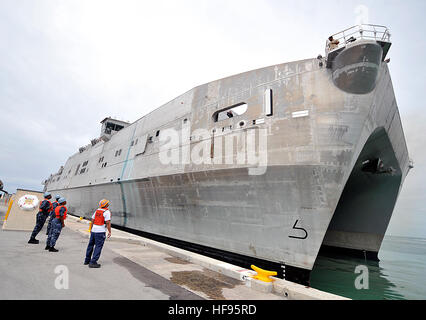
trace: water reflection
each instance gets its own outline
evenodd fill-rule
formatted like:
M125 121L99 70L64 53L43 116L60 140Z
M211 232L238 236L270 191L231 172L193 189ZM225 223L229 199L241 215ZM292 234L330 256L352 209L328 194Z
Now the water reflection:
M311 274L311 286L318 289L353 299L360 300L405 299L399 287L390 281L385 269L380 266L381 262L371 261L349 257L327 255L318 257L314 268ZM355 273L355 268L360 265L368 266L368 289L357 289L355 285L356 278L361 276L361 273Z
M319 256L311 276L311 286L318 289L348 297L354 299L368 299L372 300L383 299L416 299L414 300L426 299L426 288L425 284L426 264L426 239L407 237L385 236L379 254L380 262L364 261L366 260L339 256ZM355 287L355 279L361 275L354 272L357 265L367 265L369 272L369 290L357 290Z

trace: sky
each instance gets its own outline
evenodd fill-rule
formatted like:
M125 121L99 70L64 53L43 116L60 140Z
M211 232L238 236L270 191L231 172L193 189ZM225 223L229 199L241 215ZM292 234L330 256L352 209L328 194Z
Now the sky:
M100 134L100 121L108 116L131 122L198 85L235 74L271 65L315 57L323 52L326 39L329 35L362 22L385 25L391 30L393 44L388 56L391 60L389 67L410 155L415 165L405 180L387 234L426 238L426 164L426 136L423 130L426 119L424 110L425 62L426 1L387 1L275 0L154 1L106 0L0 0L0 178L9 192L15 192L16 188L42 190L41 182L66 162L67 158Z

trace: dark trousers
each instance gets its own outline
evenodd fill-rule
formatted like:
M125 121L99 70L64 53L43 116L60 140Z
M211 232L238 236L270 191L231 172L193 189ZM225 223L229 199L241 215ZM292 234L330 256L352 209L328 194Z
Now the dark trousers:
M55 219L55 213L56 212L52 211L49 216L49 219L47 228L46 235L49 235L51 228L52 220Z
M49 234L46 242L48 246L53 247L55 246L56 242L58 239L62 229L62 223L60 219L54 218L51 223L51 226Z
M86 253L85 263L95 264L99 260L104 243L105 242L106 234L105 232L91 232L89 243L87 248Z
M31 238L34 239L43 227L46 220L49 214L48 213L40 212L39 212L36 217L36 224L31 235Z

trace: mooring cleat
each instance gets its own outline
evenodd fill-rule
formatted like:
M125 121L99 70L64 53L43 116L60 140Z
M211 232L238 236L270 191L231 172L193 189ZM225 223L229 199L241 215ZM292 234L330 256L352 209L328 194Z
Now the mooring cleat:
M257 274L257 275L252 276L252 278L262 281L267 282L272 282L273 280L274 279L270 279L269 276L276 276L277 274L277 272L264 270L260 268L253 265L251 265L251 268L258 273Z

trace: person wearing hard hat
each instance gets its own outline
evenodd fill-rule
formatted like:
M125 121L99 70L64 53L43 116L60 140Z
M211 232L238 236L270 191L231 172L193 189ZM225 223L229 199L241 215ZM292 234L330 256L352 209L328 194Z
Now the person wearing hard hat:
M109 200L103 199L99 202L99 208L93 213L91 223L89 228L91 232L89 243L86 251L86 255L84 265L89 265L90 268L98 268L102 266L96 262L100 259L101 252L106 238L106 228L108 231L108 239L111 235L111 214L108 209L109 205Z
M55 210L55 214L54 218L52 222L51 229L49 235L47 239L47 242L45 250L49 250L49 252L57 252L60 251L56 249L55 246L57 239L58 239L62 229L63 228L65 227L64 220L65 220L67 216L66 199L61 197L58 201L58 205Z
M49 234L51 227L52 220L55 218L55 210L58 205L58 200L61 198L60 195L56 195L55 197L56 201L53 202L52 205L53 210L52 211L49 216L49 219L47 228L46 235L50 235Z
M44 195L44 200L40 203L39 210L39 211L36 217L36 224L34 228L28 243L33 244L38 244L39 240L35 239L35 238L39 232L40 232L44 225L46 220L50 213L53 209L52 204L49 199L51 199L51 195L49 192L45 192Z

